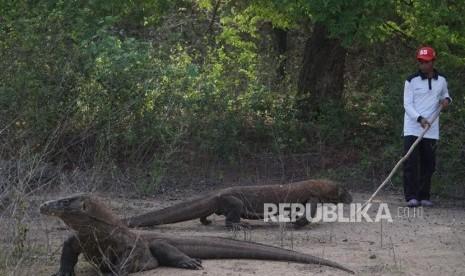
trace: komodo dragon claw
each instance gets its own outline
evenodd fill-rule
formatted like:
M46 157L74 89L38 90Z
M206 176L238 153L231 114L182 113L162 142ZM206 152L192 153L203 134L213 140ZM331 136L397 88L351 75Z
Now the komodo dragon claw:
M189 260L183 261L179 263L178 263L177 267L181 268L190 269L195 269L200 270L198 269L203 269L201 262L201 260L196 258L190 258Z
M252 229L251 225L249 223L245 222L241 222L239 223L227 223L226 225L227 229L234 232L237 231L247 231Z

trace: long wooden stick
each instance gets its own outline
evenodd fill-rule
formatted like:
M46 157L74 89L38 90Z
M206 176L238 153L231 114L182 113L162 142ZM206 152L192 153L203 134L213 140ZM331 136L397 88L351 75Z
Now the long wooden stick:
M431 126L439 116L439 113L440 115L442 109L442 105L440 105L436 114L434 114L430 123L423 131L413 144L411 146L405 156L401 158L392 170L388 176L382 183L378 188L366 202L362 205L361 209L362 209L373 200L373 199L378 193L388 182L400 166L410 155L419 142L420 142L425 134L430 128Z

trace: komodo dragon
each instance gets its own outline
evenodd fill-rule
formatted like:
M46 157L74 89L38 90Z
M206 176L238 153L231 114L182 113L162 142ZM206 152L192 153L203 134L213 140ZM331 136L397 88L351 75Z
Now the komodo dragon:
M343 188L328 180L308 180L282 185L240 186L227 188L211 192L202 197L186 201L163 209L151 211L143 214L127 218L123 220L129 227L148 226L167 224L190 220L200 218L201 223L205 225L212 223L207 218L210 214L225 215L225 225L229 228L240 225L240 218L249 219L263 219L264 203L288 203L315 204L320 202L329 203L348 203L352 202L352 198L349 192ZM304 215L295 222L296 227L306 226L309 222ZM316 210L316 204L311 207L313 217Z
M72 276L80 253L99 268L101 272L111 275L125 275L129 273L153 269L161 265L189 269L202 269L200 258L207 259L223 259L230 258L272 260L324 265L353 273L351 270L335 262L310 255L262 244L215 237L185 237L173 236L146 231L137 231L131 230L105 206L97 198L87 194L80 194L43 203L40 207L41 214L56 216L62 219L76 233L65 240L62 251L59 271L54 275L59 276Z

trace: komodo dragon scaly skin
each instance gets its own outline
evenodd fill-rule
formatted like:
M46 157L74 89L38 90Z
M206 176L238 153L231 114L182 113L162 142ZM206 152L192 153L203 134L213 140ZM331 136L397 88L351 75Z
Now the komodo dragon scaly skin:
M61 276L74 276L74 268L78 260L79 254L83 253L85 257L99 268L101 272L111 275L124 275L135 272L153 269L159 266L168 266L189 269L202 269L201 259L224 259L228 258L272 260L324 265L353 273L351 270L335 262L310 255L262 244L215 237L183 237L166 235L147 231L133 231L128 228L105 206L95 197L85 194L81 194L46 202L40 206L40 213L60 217L75 233L66 240L63 246L59 271L54 275Z
M332 182L327 180L308 180L282 185L240 186L227 188L211 192L202 197L186 201L163 209L151 211L137 216L127 218L123 220L129 227L148 226L167 224L190 220L200 218L201 223L205 225L212 223L207 218L210 214L224 215L226 227L233 227L240 224L240 218L249 219L263 219L264 203L271 203L277 204L282 203L299 203L304 204L308 203L312 204L321 203L348 203L352 202L352 197L348 191ZM303 216L295 222L296 226L303 226L308 224L308 220ZM316 209L315 204L311 209L313 214Z

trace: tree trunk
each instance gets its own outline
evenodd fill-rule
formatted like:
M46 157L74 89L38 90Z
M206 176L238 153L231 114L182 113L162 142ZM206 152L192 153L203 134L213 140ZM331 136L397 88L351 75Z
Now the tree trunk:
M279 28L273 28L273 30L275 37L275 45L276 51L278 55L279 60L279 64L277 70L277 81L280 82L285 78L285 73L286 75L285 68L286 63L287 41L287 34L288 34L286 30Z
M301 119L307 120L317 117L321 109L321 103L331 101L341 102L344 85L344 68L346 53L346 49L342 47L340 40L328 38L328 33L326 29L323 25L317 23L314 27L312 35L306 42L302 68L299 76L297 96L297 107L300 112Z

